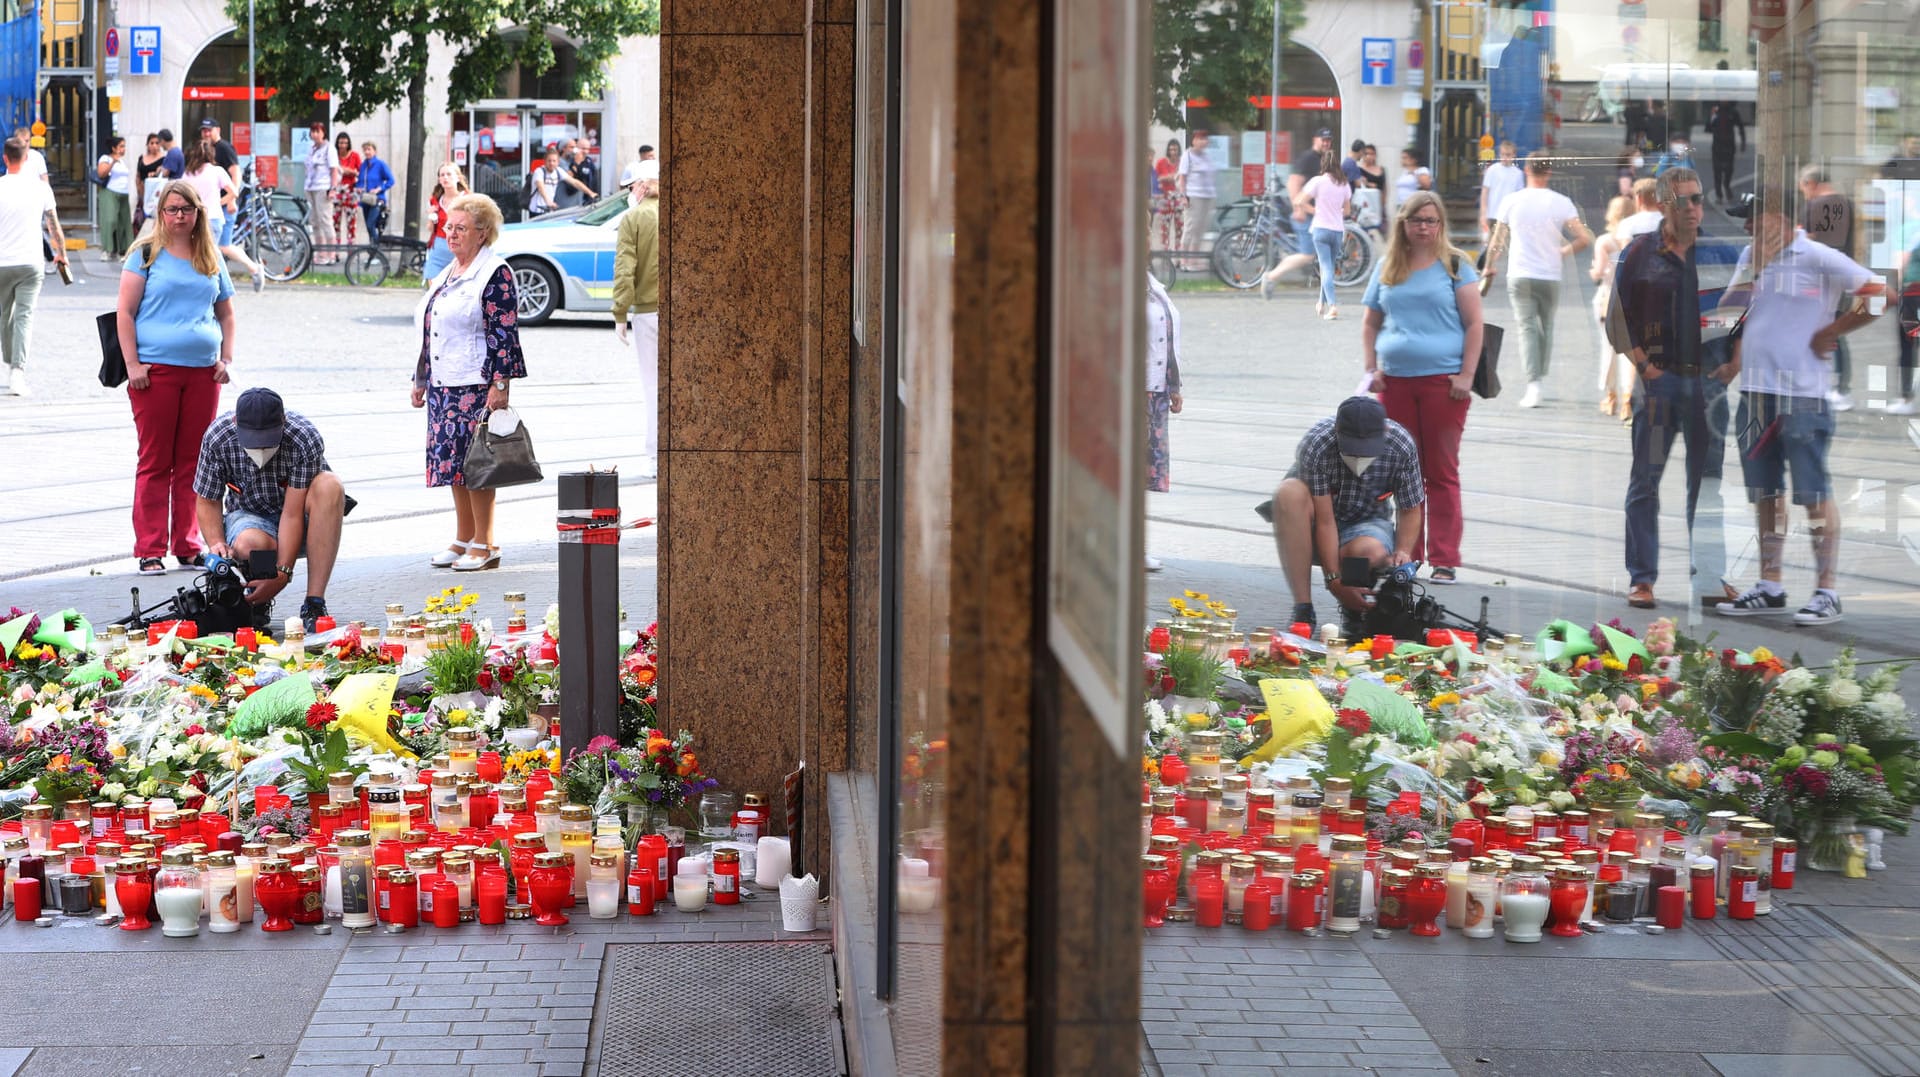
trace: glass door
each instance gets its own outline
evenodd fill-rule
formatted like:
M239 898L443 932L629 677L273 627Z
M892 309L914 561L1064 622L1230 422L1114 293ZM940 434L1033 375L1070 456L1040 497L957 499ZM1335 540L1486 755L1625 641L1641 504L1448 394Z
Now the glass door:
M560 147L565 164L568 145L584 139L589 159L594 161L597 192L606 193L609 181L601 156L602 109L532 103L483 103L455 114L451 149L453 162L466 174L474 190L495 199L508 223L526 219L530 173L541 165L547 147Z

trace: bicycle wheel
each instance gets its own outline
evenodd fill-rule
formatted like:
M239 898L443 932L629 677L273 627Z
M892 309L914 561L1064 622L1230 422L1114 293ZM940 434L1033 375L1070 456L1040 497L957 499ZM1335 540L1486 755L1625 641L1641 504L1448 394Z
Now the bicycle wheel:
M1345 230L1342 246L1335 263L1335 280L1338 285L1350 287L1364 282L1372 266L1374 254L1371 240L1357 227L1349 225Z
M344 272L349 283L367 286L377 286L384 282L389 272L389 264L384 254L376 248L367 246L352 248L345 259Z
M285 282L299 277L310 266L312 254L311 244L303 229L289 221L273 218L262 222L250 238L250 255L265 268L268 278L277 282Z
M1257 286L1261 277L1271 266L1272 245L1268 239L1249 227L1244 226L1229 231L1216 241L1210 260L1215 276L1230 287L1240 290L1247 290Z
M1169 253L1163 252L1150 252L1149 257L1149 271L1165 287L1171 290L1177 280L1179 273L1178 260Z

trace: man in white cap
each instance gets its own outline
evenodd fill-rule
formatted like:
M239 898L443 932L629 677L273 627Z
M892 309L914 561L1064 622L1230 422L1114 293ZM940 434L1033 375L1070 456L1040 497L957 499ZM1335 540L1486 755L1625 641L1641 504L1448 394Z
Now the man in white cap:
M620 181L634 204L622 217L618 227L612 310L617 335L623 344L631 342L640 366L642 389L641 413L644 460L642 473L646 478L656 475L659 416L658 391L658 297L659 161L645 160L627 164Z

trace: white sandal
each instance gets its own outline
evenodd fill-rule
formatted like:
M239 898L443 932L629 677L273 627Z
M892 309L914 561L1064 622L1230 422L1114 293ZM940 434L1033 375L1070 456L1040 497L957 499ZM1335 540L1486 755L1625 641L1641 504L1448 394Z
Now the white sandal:
M432 567L439 568L452 567L465 558L471 550L486 550L485 544L472 544L457 540L448 547L432 557L429 562Z
M497 568L500 564L499 547L470 543L466 546L470 552L453 563L451 567L454 571L465 572Z

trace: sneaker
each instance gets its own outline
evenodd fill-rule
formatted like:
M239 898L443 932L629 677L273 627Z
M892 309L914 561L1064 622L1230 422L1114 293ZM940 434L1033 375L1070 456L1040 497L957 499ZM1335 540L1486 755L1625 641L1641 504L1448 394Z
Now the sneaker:
M1885 411L1888 415L1908 416L1920 413L1920 407L1916 407L1916 401L1911 397L1907 397L1889 404Z
M266 282L266 278L262 272L256 272L252 274L251 284L253 293L261 293L264 289Z
M1734 600L1719 604L1715 609L1721 614L1731 616L1750 616L1786 613L1787 609L1785 593L1769 594L1754 586Z
M315 626L318 618L329 613L325 599L318 596L308 596L302 603L299 610L299 616L307 632L311 633L317 630Z
M27 383L27 377L22 367L15 367L10 369L9 380L9 390L12 395L20 397L25 397L29 395L29 391Z
M1828 404L1836 411L1843 412L1854 410L1855 404L1850 395L1837 391L1830 391L1827 395Z
M1844 615L1841 603L1837 596L1831 592L1817 589L1807 603L1794 614L1794 622L1799 625L1813 625L1831 623L1841 620Z
M1540 405L1542 398L1540 383L1536 381L1528 382L1527 388L1517 406L1524 408L1536 408Z

